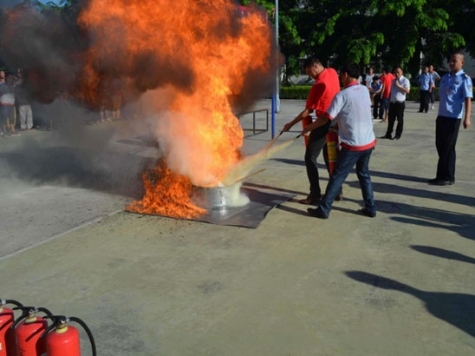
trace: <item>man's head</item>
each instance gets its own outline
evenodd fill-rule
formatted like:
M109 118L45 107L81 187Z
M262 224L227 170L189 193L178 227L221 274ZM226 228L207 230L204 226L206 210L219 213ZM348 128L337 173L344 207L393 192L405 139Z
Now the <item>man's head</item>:
M429 65L429 71L431 74L434 70L434 69L433 65Z
M459 71L463 68L464 61L464 57L463 53L459 52L456 52L451 55L451 57L449 63L450 72L453 74L457 73Z
M423 73L428 73L429 71L429 67L428 66L424 66L423 69Z
M391 73L391 71L389 67L385 67L384 69L383 67L383 73L386 74Z
M368 70L368 74L371 75L374 73L374 72L372 67L369 67Z
M1 70L3 71L0 71L0 80L4 80L5 78L5 71Z
M14 75L11 73L7 73L5 79L5 83L8 85L13 85L14 81Z
M305 60L304 66L306 72L310 77L315 79L324 69L323 65L322 64L318 58L314 57L310 57Z
M379 78L376 74L372 79L373 83L377 83L379 80Z
M340 80L342 85L345 86L349 84L351 82L358 79L360 71L360 70L357 64L353 63L349 63L344 66L340 69Z
M399 78L403 75L403 71L401 67L396 67L394 73L397 78Z

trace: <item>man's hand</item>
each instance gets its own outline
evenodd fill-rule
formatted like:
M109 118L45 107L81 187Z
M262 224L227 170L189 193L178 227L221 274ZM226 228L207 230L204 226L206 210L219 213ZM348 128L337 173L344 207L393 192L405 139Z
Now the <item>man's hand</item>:
M282 130L283 132L287 132L291 129L293 125L290 123L286 123L288 124L285 124Z
M468 129L471 124L471 122L470 117L468 117L464 119L463 124L464 129Z
M300 134L302 136L308 136L312 130L311 126L313 125L309 125L303 129Z

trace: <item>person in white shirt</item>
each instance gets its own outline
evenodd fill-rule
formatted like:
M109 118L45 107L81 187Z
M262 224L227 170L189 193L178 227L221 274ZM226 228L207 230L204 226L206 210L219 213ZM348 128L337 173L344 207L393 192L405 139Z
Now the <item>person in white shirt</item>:
M403 76L403 72L401 67L396 67L395 72L396 78L392 81L391 88L389 109L388 118L389 118L387 132L382 138L387 139L393 139L392 134L396 118L398 122L394 139L398 141L401 137L403 131L405 103L406 99L406 94L410 92L410 82L407 78Z
M6 75L5 83L0 84L0 136L9 135L17 136L18 135L15 130L16 121L15 108L15 97L14 78L10 73ZM9 128L11 132L7 132L7 128Z
M359 68L357 64L351 63L340 69L340 82L345 89L336 94L327 110L318 116L317 120L303 130L300 134L305 135L312 130L324 125L329 121L335 120L339 128L339 134L341 149L338 155L335 169L330 177L325 193L317 209L307 209L310 216L322 219L328 218L334 201L338 195L345 180L352 169L356 164L356 171L364 201L364 207L360 212L364 215L370 217L376 217L376 209L369 169L369 161L376 142L371 115L371 105L369 92L365 86L358 83Z

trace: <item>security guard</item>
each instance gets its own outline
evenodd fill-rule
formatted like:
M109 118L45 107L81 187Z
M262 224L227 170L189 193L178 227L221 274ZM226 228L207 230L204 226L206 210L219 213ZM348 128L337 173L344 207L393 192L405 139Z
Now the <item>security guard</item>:
M436 146L439 158L437 168L436 178L429 180L428 183L432 185L453 185L455 182L455 166L456 156L455 147L461 122L463 116L463 125L466 130L470 126L471 102L473 95L471 78L465 74L462 68L464 63L464 55L460 52L452 53L449 63L450 72L443 76L441 80L439 91L440 102L438 114L436 121Z

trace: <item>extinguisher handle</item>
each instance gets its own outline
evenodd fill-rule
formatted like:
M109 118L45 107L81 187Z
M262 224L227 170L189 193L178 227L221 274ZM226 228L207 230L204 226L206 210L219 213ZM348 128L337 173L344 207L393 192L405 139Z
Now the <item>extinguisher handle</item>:
M10 299L6 299L6 300L1 299L0 302L0 306L7 304L12 304L17 306L18 307L22 307L23 305L23 304L15 300Z
M31 306L19 306L12 309L15 310L22 310L22 314L15 320L11 327L13 329L25 318L32 314L34 314L38 312L42 312L48 315L49 316L53 316L53 314L47 309L42 307L38 308Z

